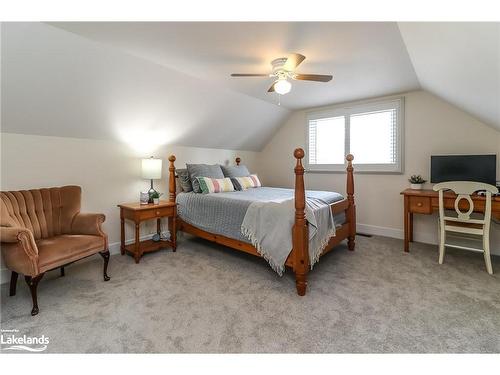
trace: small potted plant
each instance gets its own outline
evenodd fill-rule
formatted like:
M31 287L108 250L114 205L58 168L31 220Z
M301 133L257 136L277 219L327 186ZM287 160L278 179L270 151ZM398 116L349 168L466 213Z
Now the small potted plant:
M162 193L157 193L159 192L155 191L151 193L151 197L153 201L153 204L158 205L159 203L160 195L161 197Z
M427 181L423 179L421 175L412 175L409 180L411 189L416 190L421 190L423 186L423 184Z

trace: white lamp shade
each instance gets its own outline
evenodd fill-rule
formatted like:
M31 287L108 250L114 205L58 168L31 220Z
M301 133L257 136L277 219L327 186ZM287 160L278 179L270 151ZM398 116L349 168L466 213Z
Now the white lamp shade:
M162 171L162 160L160 159L148 158L150 159L142 159L142 178L147 179L161 179Z
M291 83L285 79L279 79L274 85L274 89L278 94L283 95L284 95L290 92L291 88Z

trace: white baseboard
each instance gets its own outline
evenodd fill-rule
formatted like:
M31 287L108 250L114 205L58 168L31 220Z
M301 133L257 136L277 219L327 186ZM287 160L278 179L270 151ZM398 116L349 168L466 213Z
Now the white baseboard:
M392 228L376 226L364 224L357 224L357 232L362 233L382 236L400 239L404 239L404 231L401 229ZM431 244L437 244L437 239L431 233L423 232L414 233L414 241Z
M404 239L404 233L402 229L389 228L363 224L357 224L357 232L360 233L375 235L388 237L400 239ZM414 241L417 242L429 244L436 245L438 244L438 240L437 233L431 233L427 231L419 231L414 233ZM491 248L491 254L494 255L500 256L500 247L494 243L490 236Z

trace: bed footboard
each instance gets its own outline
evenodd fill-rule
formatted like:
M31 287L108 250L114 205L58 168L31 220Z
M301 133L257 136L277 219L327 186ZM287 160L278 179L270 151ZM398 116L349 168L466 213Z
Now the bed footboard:
M304 168L302 163L305 153L303 149L299 148L293 152L297 162L294 169L295 175L295 188L294 192L295 202L295 208L294 223L292 231L292 250L285 264L291 267L295 273L297 293L301 296L306 295L307 285L307 276L310 269L309 256L308 228L305 213L306 201L304 179ZM337 231L336 236L331 238L329 243L322 253L326 253L343 240L348 239L348 250L355 250L356 218L354 194L354 184L352 160L353 155L347 155L347 184L346 188L347 199L331 204L332 213L346 212L346 221ZM252 245L228 238L203 231L179 220L179 228L175 227L169 223L169 228L172 232L178 229L220 244L255 255L260 256L258 252ZM169 202L176 202L175 167L174 163L176 159L174 155L169 156ZM241 159L237 158L235 162L239 165Z

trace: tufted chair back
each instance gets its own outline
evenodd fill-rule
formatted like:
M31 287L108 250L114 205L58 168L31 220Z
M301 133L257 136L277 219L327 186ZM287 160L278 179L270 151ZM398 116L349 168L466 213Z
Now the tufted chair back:
M72 223L75 216L79 213L81 205L81 188L78 186L66 186L62 187L47 188L32 190L1 192L0 221L0 226L7 227L23 227L29 229L33 234L35 240L47 238L63 234L70 233Z

